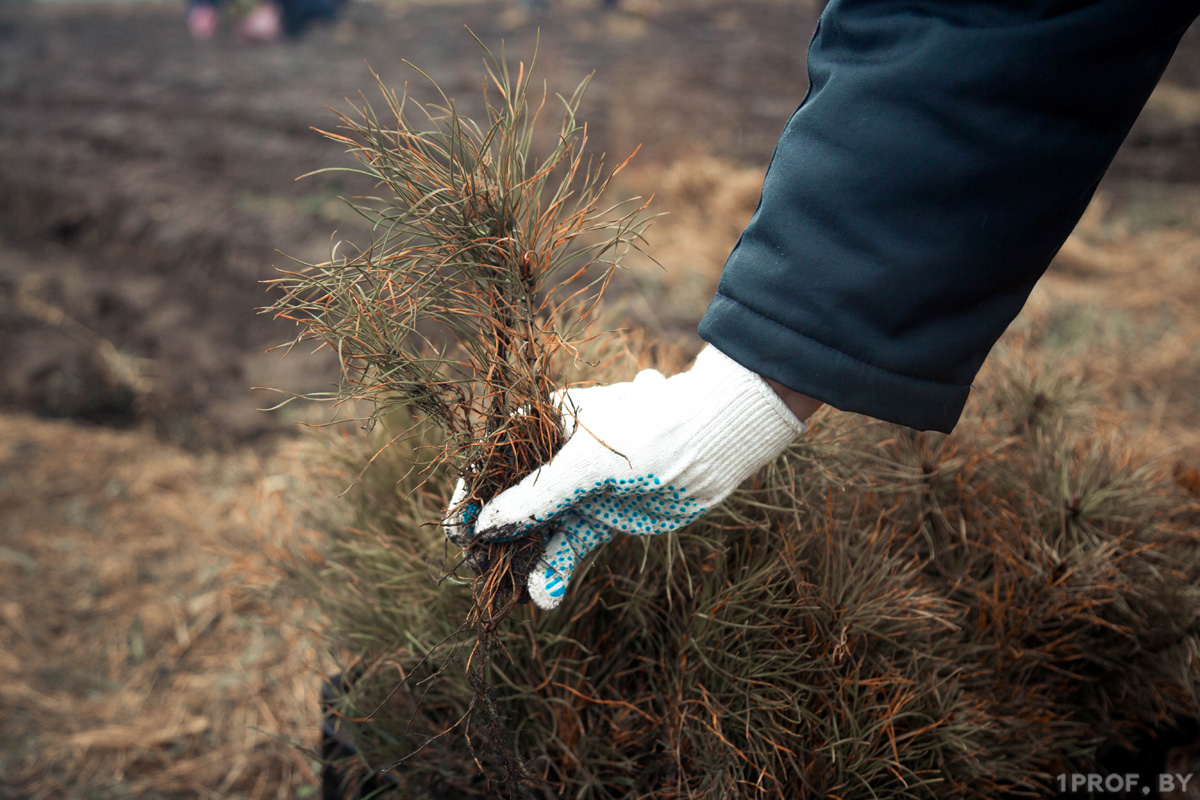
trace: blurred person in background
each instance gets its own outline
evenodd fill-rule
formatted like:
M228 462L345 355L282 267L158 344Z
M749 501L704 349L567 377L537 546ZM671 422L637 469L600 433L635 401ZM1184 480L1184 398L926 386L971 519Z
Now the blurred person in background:
M550 6L549 0L518 0L518 5L523 8L529 11L538 12L548 10ZM607 10L615 10L620 8L620 0L599 0L600 7Z
M246 44L269 43L279 40L282 36L297 37L313 23L334 21L344 0L268 0L256 3L234 28L234 37ZM211 39L218 30L222 6L231 5L221 0L191 0L187 17L188 29L193 38L199 41Z
M689 370L669 378L647 369L629 383L569 390L561 408L568 441L550 462L480 508L463 503L461 485L451 502L445 531L452 542L514 538L551 519L558 525L528 583L531 598L543 609L558 606L581 560L619 533L654 534L678 529L723 501L738 485L804 434L808 418L823 404L921 430L949 432L959 419L976 373L1082 215L1105 172L1200 9L1200 0L832 0L825 9L809 48L809 92L786 126L767 171L758 208L732 252L698 333L708 344Z

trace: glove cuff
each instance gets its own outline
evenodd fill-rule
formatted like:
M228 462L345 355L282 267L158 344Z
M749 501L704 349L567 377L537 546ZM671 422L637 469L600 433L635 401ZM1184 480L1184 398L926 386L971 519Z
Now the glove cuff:
M701 352L692 368L687 374L686 393L692 397L697 427L693 430L689 457L692 489L707 500L706 508L720 502L748 477L777 456L808 428L806 423L799 420L763 378L710 345Z
M743 366L710 344L705 347L697 357L690 372L714 387L729 388L741 394L749 394L750 403L744 410L752 416L742 418L741 422L749 426L762 422L776 428L781 425L792 432L791 439L797 438L807 432L807 422L799 420L783 400L761 376ZM788 435L781 430L780 435Z

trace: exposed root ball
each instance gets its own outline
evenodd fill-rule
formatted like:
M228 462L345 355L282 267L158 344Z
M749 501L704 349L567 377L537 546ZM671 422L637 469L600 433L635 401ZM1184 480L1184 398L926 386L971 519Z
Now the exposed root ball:
M476 621L483 625L495 625L516 606L527 603L530 599L527 587L527 578L537 566L553 529L550 524L535 528L520 539L505 541L476 541L465 549L464 561L476 572L475 593L475 607Z

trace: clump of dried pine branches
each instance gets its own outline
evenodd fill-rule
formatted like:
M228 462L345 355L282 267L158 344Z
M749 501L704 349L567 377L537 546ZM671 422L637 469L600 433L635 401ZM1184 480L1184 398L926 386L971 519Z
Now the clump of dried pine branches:
M1200 505L1165 467L1131 455L1093 427L1088 404L1072 381L997 363L953 436L925 435L843 414L821 414L807 436L715 511L679 532L652 538L619 537L600 551L553 615L513 614L502 639L508 657L496 686L496 701L516 721L512 746L526 764L535 797L757 798L761 797L926 798L1061 796L1054 775L1100 772L1105 752L1139 740L1178 717L1200 717ZM396 495L391 483L410 469L411 454L395 451L354 491L351 517L323 524L332 539L323 570L310 578L339 587L324 597L332 641L371 665L340 699L348 718L384 704L374 719L345 722L362 766L387 766L394 750L429 745L392 774L403 797L489 796L468 753L434 734L466 710L464 677L447 672L438 650L464 600L430 586L424 564L440 545L436 532L421 533L417 522L436 510L440 492ZM595 377L612 380L652 363L643 347L630 346L634 362ZM621 345L595 342L592 360L603 361ZM417 684L440 669L445 678L423 691ZM402 676L412 676L408 690L388 694ZM336 458L348 468L355 462L342 444Z
M323 562L295 566L328 611L331 642L356 662L337 704L363 774L386 771L404 792L426 797L529 796L693 798L1055 796L1055 774L1097 771L1100 743L1124 744L1178 716L1200 717L1200 548L1196 547L1200 506L1157 465L1127 455L1078 423L1092 416L1075 384L1052 376L1025 375L1016 365L977 399L953 436L925 435L837 414L821 416L808 436L718 509L683 531L654 538L620 537L598 554L553 615L512 613L512 583L469 598L438 588L427 568L446 545L436 526L455 474L413 472L422 457L403 437L408 417L400 414L368 440L338 439L331 459L349 480L369 456L376 463L352 489L347 507L321 524L332 540ZM470 483L473 504L481 503L553 453L561 436L552 407L554 352L602 363L621 349L636 356L626 371L589 374L602 381L627 378L650 348L560 333L569 316L552 298L571 270L527 289L534 272L555 261L526 260L516 241L565 241L560 257L573 256L587 226L542 239L516 236L511 220L541 220L541 215L498 213L504 181L496 130L525 130L503 123L519 86L494 61L492 73L503 99L486 131L458 120L451 103L431 116L481 144L457 150L437 135L385 130L366 109L344 140L365 157L366 173L406 192L413 215L384 203L366 211L385 245L287 276L287 313L315 337L338 344L345 383L333 399L362 398L375 403L373 419L401 406L438 427L427 437ZM407 183L411 167L389 167L404 148L458 164L436 183ZM638 222L618 214L611 236L576 258L579 265L637 243ZM476 621L467 671L451 669L468 634L458 620ZM464 309L424 328L416 320L430 307ZM445 735L480 711L476 740ZM434 240L450 246L430 263L410 258ZM425 264L410 278L393 275L391 264ZM570 148L557 164L583 169ZM573 97L564 129L575 129ZM441 214L454 225L428 227ZM507 658L482 672L500 650Z
M575 116L589 80L585 79L569 97L558 96L564 116L545 156L536 155L538 121L547 110L547 93L535 98L523 63L516 72L484 47L486 124L459 115L455 102L428 79L439 100L425 104L380 85L388 112L382 119L368 102L341 117L341 131L322 133L347 147L359 163L352 171L373 180L383 196L357 199L352 205L371 225L371 240L358 250L344 244L325 262L287 270L272 283L282 295L269 311L300 326L294 344L314 340L336 351L342 369L338 390L306 397L334 402L340 408L365 400L368 426L400 410L440 432L440 444L424 457L426 478L445 465L466 482L466 495L452 512L473 511L548 460L564 442L552 361L573 354L587 337L584 322L622 256L640 245L649 218L638 198L606 206L603 197L619 167L608 169L585 154L586 129ZM475 634L466 669L486 727L483 751L503 760L500 725L488 679L498 623L527 597L525 578L536 564L550 531L538 528L511 542L479 541L466 527L454 541L463 547L463 561L475 571L473 601L463 624ZM372 461L412 430L406 429L382 444ZM520 776L519 764L509 763L508 773Z

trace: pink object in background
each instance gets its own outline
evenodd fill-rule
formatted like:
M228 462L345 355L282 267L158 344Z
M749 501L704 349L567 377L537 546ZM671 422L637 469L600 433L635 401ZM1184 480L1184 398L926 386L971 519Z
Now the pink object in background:
M192 5L188 13L187 22L188 30L194 40L201 41L211 39L217 30L218 24L218 15L214 6L207 4Z
M268 43L278 40L282 34L282 13L279 7L273 3L263 3L255 8L248 16L237 25L234 32L235 38L242 43L251 44Z

